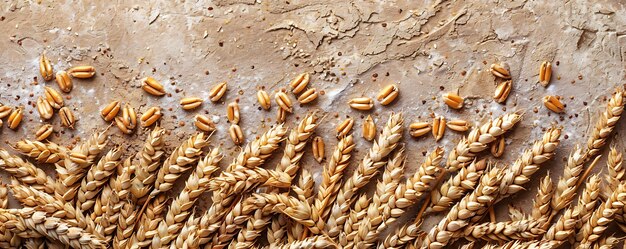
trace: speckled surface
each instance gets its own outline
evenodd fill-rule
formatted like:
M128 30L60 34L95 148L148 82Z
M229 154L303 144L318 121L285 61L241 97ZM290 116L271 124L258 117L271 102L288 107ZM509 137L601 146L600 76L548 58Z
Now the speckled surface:
M43 94L43 86L57 87L55 82L45 82L38 73L38 57L45 50L56 71L77 65L93 65L98 71L94 79L74 80L74 90L64 96L79 120L75 130L62 129L57 115L50 121L57 132L51 140L64 145L74 144L95 130L109 126L99 116L99 110L110 101L119 100L135 107L140 114L153 105L165 109L161 125L169 131L167 145L170 150L195 131L191 119L198 113L213 115L219 128L211 140L213 145L222 144L227 156L221 165L226 165L239 150L228 138L225 111L227 103L238 100L242 111L241 124L248 142L275 121L276 105L269 111L260 110L255 94L257 89L264 88L271 94L285 87L294 76L305 71L312 73L311 86L326 93L311 105L297 106L287 121L291 126L307 112L316 111L325 117L317 133L325 138L328 154L336 142L333 129L346 116L354 117L358 153L351 169L371 144L360 137L363 119L370 113L380 128L392 111L405 113L407 124L414 121L430 121L430 115L442 115L449 119L464 119L475 125L495 115L513 111L526 111L523 121L507 138L506 155L495 162L508 165L548 127L558 125L564 128L563 141L553 162L546 165L555 179L561 172L562 160L576 143L584 143L597 114L614 88L624 83L626 64L626 10L623 2L617 0L552 2L534 1L351 1L302 0L284 1L222 0L213 2L197 1L121 1L113 3L106 1L4 1L0 6L0 102L6 105L25 107L25 120L16 132L2 127L0 138L12 144L22 138L33 138L35 129L43 124L33 105L36 97ZM424 154L438 145L450 150L463 134L448 131L438 144L429 135L415 140L405 133L408 155L406 172L411 175ZM389 83L399 84L400 98L387 108L377 104L371 112L351 110L346 103L352 97L367 96L374 97L380 88ZM496 80L488 70L490 63L505 62L510 65L513 78L513 90L505 105L492 101ZM228 82L229 89L222 103L206 102L195 111L183 111L177 103L182 97L193 96L207 99L209 88L222 81ZM122 135L115 127L109 130L112 143L126 145L125 155L133 155L148 131L140 128L131 136ZM150 75L164 83L168 94L161 98L150 96L141 90L139 79ZM558 115L550 112L541 104L541 97L549 95L562 95L567 106L565 113ZM459 111L449 109L441 100L441 93L457 91L466 98L465 107ZM539 64L544 60L553 61L552 82L546 89L537 83ZM529 191L516 197L515 204L527 209L537 186L538 180L529 186ZM319 176L322 167L307 153L303 165ZM611 141L623 152L624 138L619 136ZM507 206L500 204L497 211L504 218ZM624 126L620 123L616 134L623 133Z

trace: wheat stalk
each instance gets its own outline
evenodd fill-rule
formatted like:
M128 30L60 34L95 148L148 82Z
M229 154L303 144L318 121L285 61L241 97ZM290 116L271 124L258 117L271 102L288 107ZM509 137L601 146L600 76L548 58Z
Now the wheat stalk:
M167 198L165 195L158 195L152 199L147 205L137 224L135 226L135 233L132 239L131 248L142 248L151 244L151 240L155 233L154 231L158 226L162 218L163 213L167 210L166 204Z
M114 249L123 249L127 248L134 231L135 224L137 220L137 212L135 209L135 203L128 201L124 201L119 213L117 226L116 233L113 240L112 245Z
M561 133L561 128L549 128L544 134L541 141L537 141L533 144L532 148L525 151L520 158L517 159L513 165L506 169L505 174L500 185L500 195L499 199L505 198L524 189L523 185L530 181L530 177L539 169L540 165L549 160L554 156L554 152L558 146Z
M330 237L334 239L338 237L348 216L350 207L358 190L367 184L377 173L378 169L386 163L383 160L397 145L402 136L403 124L403 118L401 113L397 114L392 114L386 124L378 138L363 159L361 163L350 178L345 182L342 188L337 195L336 200L330 211L330 215L325 228L322 224L319 228L324 228Z
M589 159L599 154L600 150L605 144L607 139L614 129L616 124L619 120L623 111L625 102L624 97L624 93L622 88L618 88L609 100L606 107L605 111L601 113L599 118L588 140L585 153L586 158Z
M68 152L68 155L64 156L64 159L55 163L57 174L57 179L54 185L55 198L68 202L72 202L75 197L81 182L89 167L91 167L95 159L101 152L106 145L108 141L104 131L102 132L96 132L87 139L84 143Z
M76 197L76 204L79 210L85 212L89 210L93 207L96 198L104 184L108 182L110 177L115 171L122 153L119 147L111 150L104 156L100 160L95 166L90 168L85 177L82 181Z
M497 137L502 135L513 128L521 119L521 114L515 113L507 114L482 124L479 128L473 129L467 137L464 137L450 153L446 165L448 171L457 171L471 163L475 158L477 153L481 152L487 149L489 144L495 141Z
M563 173L559 180L557 184L556 190L552 199L552 204L553 214L555 214L569 205L573 199L576 193L577 183L582 173L585 160L585 155L583 150L576 145L573 150L570 154L567 160L567 164L565 165Z
M395 192L399 187L401 178L404 174L404 170L405 150L403 145L389 158L383 174L382 181L377 182L376 190L372 199L372 203L366 208L366 216L360 221L355 223L352 227L356 229L350 229L344 226L344 230L349 240L351 237L353 241L352 245L348 244L346 248L350 248L354 246L358 248L367 247L371 247L378 237L377 228L384 222L386 227L387 219L392 218L390 206L395 206Z
M157 173L153 189L150 195L155 196L171 189L174 183L180 176L184 172L190 169L190 165L198 160L200 155L202 154L202 149L208 145L208 137L205 137L205 133L198 133L190 138L176 149L165 161Z
M29 185L36 189L41 190L47 193L54 193L54 180L48 176L43 170L36 167L29 162L25 161L19 157L12 155L7 151L3 149L0 149L0 167L24 184Z
M146 139L141 151L137 153L137 158L139 159L139 163L135 169L131 187L132 198L136 201L137 205L143 205L147 199L147 196L152 189L156 178L155 174L161 165L160 160L164 153L163 146L164 148L164 138L165 130L157 126L150 133Z
M206 190L212 174L219 169L219 163L223 156L220 151L219 147L211 150L209 154L199 161L195 170L188 178L185 183L185 186L176 199L174 199L165 216L158 226L158 233L152 238L152 247L159 248L164 247L174 240L180 231L189 216L196 201ZM161 229L162 226L166 229Z
M14 232L24 238L36 238L45 237L59 241L74 248L105 248L105 243L94 235L87 232L80 228L71 226L59 218L51 217L47 217L45 213L30 208L18 209L20 210L6 209L0 210L0 222L2 226Z
M25 139L17 142L13 148L22 154L31 158L35 159L39 163L55 163L62 159L67 152L66 148L51 142L45 144L41 142Z
M474 191L462 198L436 226L431 229L425 239L422 243L421 248L430 249L444 248L453 238L453 234L462 230L469 224L472 218L479 214L484 213L488 206L492 204L497 197L500 183L503 178L504 172L501 168L493 167L486 174L482 176L478 185Z
M283 177L263 169L258 168L278 147L279 143L287 131L282 124L280 124L271 128L260 137L249 143L245 147L227 168L226 170L221 172L219 177L214 178L214 182L221 177L238 175L245 177L242 181L236 181L238 186L227 186L223 184L219 184L218 190L214 190L212 197L213 202L209 208L200 219L197 234L200 246L211 242L212 236L222 225L223 219L225 215L232 211L233 203L237 203L240 198L240 194L250 191L260 183L260 176L267 176L270 181L270 177ZM292 179L284 179L280 180L290 183ZM253 174L256 177L246 177ZM290 178L285 172L286 177ZM212 186L213 180L210 184Z
M550 177L549 172L541 181L537 193L533 202L533 206L531 214L531 219L538 220L544 218L547 220L551 213L551 205L550 205L552 198L554 190L554 186Z
M542 228L543 224L548 217L544 217L537 220L533 219L529 220L498 222L488 222L476 225L470 226L464 229L465 238L472 240L476 239L479 240L483 240L491 242L505 242L513 240L533 240L540 236L545 232Z
M456 175L450 178L437 189L431 191L430 199L431 199L430 206L425 212L441 212L446 210L464 196L468 192L474 189L486 167L486 160L481 160L479 161L474 161L467 166L462 167Z
M314 204L314 208L320 215L320 220L326 220L330 212L328 208L330 204L334 202L337 194L339 190L344 170L348 167L351 157L351 153L355 146L352 134L344 137L340 140L322 173L322 181L318 189Z
M615 213L622 209L626 200L626 183L622 183L614 191L604 204L600 205L592 214L576 235L576 241L580 242L576 244L577 248L590 248L592 244L600 238L606 229L608 224L613 221Z

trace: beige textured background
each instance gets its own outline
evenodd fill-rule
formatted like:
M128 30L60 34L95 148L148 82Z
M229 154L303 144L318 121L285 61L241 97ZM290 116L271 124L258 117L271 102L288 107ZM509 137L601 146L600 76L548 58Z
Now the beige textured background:
M225 111L227 103L239 99L242 110L242 125L248 142L275 122L276 105L270 112L259 110L255 95L257 89L263 86L271 93L280 90L298 73L306 71L313 73L311 86L326 92L314 104L295 108L296 112L287 118L290 125L307 112L315 110L327 115L317 132L325 138L328 155L336 143L333 128L346 116L355 117L358 153L352 167L371 144L360 137L360 127L365 116L371 114L380 128L391 111L404 112L407 124L413 121L428 121L432 113L451 119L462 118L475 124L507 111L526 110L524 120L507 138L507 153L495 162L509 164L542 133L542 129L556 124L564 127L563 139L555 161L545 166L555 178L560 174L562 161L575 143L584 143L597 114L614 88L623 84L626 66L626 10L623 2L616 0L590 1L356 1L296 0L153 1L3 1L0 6L0 103L25 107L25 120L16 132L3 127L0 138L12 144L24 137L33 138L35 129L43 123L33 106L37 96L42 95L44 85L56 86L55 82L44 82L38 72L38 56L45 50L57 70L77 65L94 65L99 73L91 80L76 80L66 102L74 111L79 120L75 131L61 128L58 116L51 120L57 133L51 140L66 146L75 143L96 129L102 129L108 126L99 116L99 110L108 102L118 100L133 105L140 113L152 106L162 106L165 114L160 124L170 131L167 142L170 150L195 131L191 119L197 112L214 116L219 128L211 140L213 145L222 144L227 156L221 165L226 165L239 150L228 138ZM464 135L450 131L437 144L431 136L415 139L404 134L408 153L407 174L412 174L425 153L438 145L449 150ZM384 107L378 105L369 113L350 110L346 103L350 98L362 96L374 97L380 87L394 82L400 87L400 97L392 106ZM505 105L491 101L496 79L488 71L489 64L500 61L508 62L513 76L513 90ZM186 112L177 105L180 98L187 96L207 97L208 89L220 81L228 81L229 89L223 103L205 102L198 110ZM124 136L115 128L109 131L113 143L127 146L126 155L132 155L148 133L140 128L131 136ZM169 95L161 98L151 97L141 90L139 79L151 75L165 84ZM540 102L546 94L562 95L567 106L565 114L557 115L548 111ZM440 99L441 93L457 91L467 99L462 111L450 110ZM552 84L546 89L537 83L538 68L542 60L553 61ZM527 192L514 198L515 205L528 208L538 181L532 184ZM307 154L303 164L318 176L322 167ZM624 150L623 125L620 124L612 143ZM502 220L506 212L506 204L497 207Z

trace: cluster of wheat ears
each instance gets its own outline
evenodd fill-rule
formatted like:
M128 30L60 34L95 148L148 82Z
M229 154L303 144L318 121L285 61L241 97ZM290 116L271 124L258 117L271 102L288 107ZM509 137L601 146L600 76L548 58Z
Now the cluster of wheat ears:
M0 248L15 248L22 245L26 248L200 248L245 248L265 246L272 248L446 248L459 239L467 240L463 248L553 248L566 244L579 248L612 248L621 239L604 232L614 220L621 229L626 229L626 171L622 165L622 154L612 147L608 154L606 177L590 173L620 117L625 103L623 89L617 89L600 115L585 145L572 148L560 179L554 184L549 176L542 178L530 215L511 207L509 221L496 221L492 209L498 202L523 190L543 164L553 158L559 143L561 127L551 127L512 164L494 164L479 157L490 145L515 127L523 119L519 113L510 113L490 120L475 128L448 151L444 161L444 148L436 147L426 156L413 174L405 178L405 148L402 142L404 122L402 114L391 114L370 148L358 162L351 158L355 145L352 135L341 137L323 168L322 181L315 183L312 173L299 165L305 150L320 121L315 113L308 114L290 129L279 123L243 147L231 164L219 166L223 157L219 147L210 148L210 137L203 133L191 136L167 156L164 152L164 130L157 127L150 132L141 150L135 155L124 157L122 148L116 147L104 152L109 140L104 131L95 133L81 144L71 149L49 142L22 140L12 147L38 164L55 164L56 178L51 177L32 163L6 150L0 150L0 168L11 174L11 185L0 185ZM212 202L204 213L196 212L193 205L204 192L209 192ZM421 226L424 214L446 214L435 226L429 229ZM276 167L263 167L266 160L282 146L284 151ZM187 171L191 171L182 190L176 194L171 191L177 180ZM8 209L6 199L9 192L22 204L22 209ZM362 191L380 172L382 176L376 183L374 194L368 194ZM396 220L414 219L394 230L389 228ZM417 205L421 205L418 213L407 213L408 209ZM356 164L351 176L345 171L349 164ZM581 185L582 191L574 202Z

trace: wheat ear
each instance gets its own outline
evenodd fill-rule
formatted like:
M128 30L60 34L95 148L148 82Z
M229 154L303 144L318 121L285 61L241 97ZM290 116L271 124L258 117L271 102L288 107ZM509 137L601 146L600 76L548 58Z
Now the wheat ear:
M302 119L297 127L290 132L287 138L283 155L279 163L276 167L276 171L287 173L292 178L294 177L300 167L299 163L304 153L305 147L317 126L318 120L314 112L306 116ZM269 244L277 244L285 240L287 219L284 215L279 214L271 219L271 224L268 229L267 235ZM255 226L257 230L263 230L264 227ZM253 224L257 223L255 219L248 221ZM279 191L277 188L270 191L274 193ZM246 233L246 228L244 228L241 233ZM269 217L262 217L265 219L270 219Z
M352 243L357 233L353 231L358 231L359 222L363 220L367 215L368 208L372 202L372 199L368 197L368 195L363 192L355 202L352 209L350 209L344 224L344 227L342 231L339 235L337 240L336 240L341 247L352 248L353 244ZM369 220L367 220L365 225L369 227Z
M269 248L282 249L335 249L340 248L332 240L326 236L313 236L304 239L291 242L290 243L274 247Z
M601 180L598 175L592 175L588 180L585 188L582 194L578 200L577 209L577 214L580 221L586 221L589 219L593 212L597 208L597 204L600 191L600 186ZM583 225L583 222L576 223L576 229L581 229Z
M384 171L382 181L377 182L376 190L372 198L372 202L366 209L366 216L360 222L353 224L352 235L346 226L344 229L349 239L353 238L352 246L349 245L345 248L350 248L356 246L357 248L372 247L377 238L378 234L377 230L380 225L386 226L388 219L392 217L390 206L395 206L395 192L399 187L401 178L404 174L404 167L405 153L404 146L401 146L388 161Z
M618 186L620 182L626 179L626 170L623 166L623 158L622 153L618 151L615 147L611 147L607 160L608 174L605 179L607 187L602 192L604 199L610 195L610 190L614 189Z
M538 220L533 219L516 221L496 222L488 222L467 227L464 231L465 237L471 240L477 239L478 240L483 240L491 242L507 242L513 240L533 240L540 236L545 232L542 228L543 224L548 217L544 217Z
M23 248L26 249L44 249L46 240L42 238L33 238L29 239L26 239L22 244Z
M394 232L390 234L378 245L377 249L382 249L386 248L393 249L405 248L406 247L414 242L420 245L427 234L419 228L421 225L421 223L411 223L413 224L406 225L399 228Z
M195 170L188 178L185 183L185 186L176 199L173 200L164 218L158 226L157 234L153 237L151 247L158 248L164 247L176 238L192 210L194 204L201 194L203 194L206 190L212 174L219 169L219 163L223 157L218 147L211 150L209 154L199 161ZM161 229L163 227L166 229Z
M199 218L194 218L192 214L187 220L182 228L181 228L179 236L176 236L175 240L172 241L169 247L171 249L176 249L183 248L190 249L195 248L199 248L198 242L196 238L196 234L197 226L199 222Z
M45 144L41 142L24 139L25 140L18 141L13 148L22 154L29 157L35 159L39 163L55 163L62 159L67 152L66 148L51 142Z
M184 144L183 144L176 149L166 160L156 174L156 178L153 189L150 195L155 196L160 193L166 192L172 188L175 181L179 178L182 173L187 171L190 169L190 165L197 161L202 153L202 149L208 145L208 137L205 137L205 133L199 133L189 138Z
M612 236L605 236L601 238L594 244L593 249L611 249L616 247L623 239L624 238L619 238Z
M163 214L167 209L167 196L163 195L158 195L145 205L147 205L137 224L135 226L135 232L132 238L131 248L141 248L149 246L155 233L154 229L155 230L162 219Z
M492 167L487 173L482 176L478 185L474 191L462 198L436 226L431 229L422 243L421 248L428 249L434 249L443 248L451 242L454 233L462 230L468 225L472 218L481 213L484 213L488 206L492 204L497 197L500 184L503 178L504 172L501 168Z
M137 153L137 158L139 159L139 163L136 167L130 191L131 191L133 200L140 206L144 204L150 191L151 191L156 179L156 173L161 165L160 161L164 153L163 146L164 148L164 138L165 130L157 126L149 134L145 141L141 151Z
M554 186L550 177L549 171L548 173L541 181L536 195L533 202L533 206L531 214L531 219L538 220L542 218L548 218L551 213L551 205L550 205L554 190Z
M603 146L605 145L607 139L614 129L616 124L619 120L623 111L625 102L624 97L624 93L622 88L618 88L609 100L606 107L605 111L601 113L599 118L587 142L587 149L585 153L587 159L590 159L598 154Z
M135 224L137 220L137 212L135 209L135 203L128 201L124 201L119 213L117 226L116 233L113 240L112 245L114 249L123 249L127 248L134 231Z
M537 141L533 144L532 148L525 151L524 152L521 157L516 160L513 165L506 169L504 178L502 180L500 188L500 195L499 199L505 198L524 189L523 185L530 181L530 177L539 169L540 165L549 160L554 156L554 153L560 141L561 128L549 128L544 134L541 141Z
M339 190L344 171L348 167L351 157L352 152L355 146L352 135L348 135L340 140L322 173L322 182L321 182L315 199L314 206L317 212L320 213L320 220L326 220L330 212L328 208L330 204L334 202L337 194Z
M91 218L102 227L103 234L107 243L110 242L117 229L118 220L121 210L130 194L131 175L133 171L132 163L131 162L132 158L129 157L124 163L116 177L110 179L109 184L106 188L111 190L104 190L99 200L103 205L104 209L102 215L97 215L102 210L94 211ZM107 191L111 193L110 195L106 195Z
M383 160L397 145L402 136L403 126L403 118L401 113L396 114L391 114L382 132L371 148L362 160L358 167L353 174L345 183L337 195L336 200L330 211L330 216L326 223L326 227L322 226L327 232L330 237L334 239L338 237L349 214L349 209L353 202L357 191L367 184L377 173L377 172L385 163Z
M521 241L517 240L515 241L511 241L503 245L499 245L489 244L486 245L482 248L497 249L553 249L558 247L558 242L546 240L536 241Z
M568 206L572 201L576 193L577 183L582 173L585 160L585 155L583 149L576 146L570 154L567 160L567 163L564 168L563 173L557 184L556 190L552 199L552 203L553 215Z
M63 160L58 161L55 165L57 173L57 179L54 185L55 198L68 202L73 202L81 182L87 171L92 165L96 157L102 152L108 141L105 131L101 132L96 132L89 137L85 142L68 152L68 155L64 156Z
M92 234L90 234L83 229L71 226L59 218L51 217L47 217L45 213L28 208L16 210L0 210L0 222L2 226L14 232L24 238L34 238L45 237L59 241L74 248L105 248L105 243Z
M206 212L200 219L197 234L200 246L211 241L213 233L217 231L222 225L224 216L230 212L233 207L233 203L237 203L240 198L240 194L251 190L259 184L259 178L246 178L236 186L225 186L220 184L217 191L213 191L212 198L213 202ZM282 124L280 124L271 128L260 137L249 143L245 147L227 168L226 170L221 172L219 177L213 178L215 179L229 175L244 175L240 171L249 170L248 174L254 174L258 175L259 166L264 163L265 159L271 155L278 147L279 143L287 131ZM289 178L287 182L292 182ZM222 185L225 189L220 189Z
M38 168L31 163L24 160L17 156L12 155L7 151L3 149L0 149L0 167L24 184L31 186L36 189L41 190L47 193L54 193L54 180L48 176L43 170Z
M474 128L467 137L464 137L450 153L447 162L447 171L457 171L471 163L475 158L477 153L481 152L487 149L489 144L495 141L497 137L502 135L512 129L521 119L521 114L515 113L510 113L489 121L483 124L478 128Z
M111 150L104 156L100 160L95 166L90 168L85 177L82 181L76 197L76 204L79 210L85 212L90 210L94 205L96 197L100 192L104 184L108 183L110 177L115 171L122 153L119 147Z
M17 248L21 242L21 238L10 231L6 230L0 231L0 248ZM8 193L9 189L4 183L0 183L0 208L4 209L8 209Z
M7 209L8 207L8 195L9 189L5 183L0 182L0 208Z
M576 235L576 241L581 241L577 244L577 248L590 248L593 243L601 237L606 229L608 224L613 221L615 213L622 209L626 200L626 183L622 183L614 191L604 204L600 205L592 214Z
M448 209L466 194L474 189L478 182L486 167L486 160L481 160L479 161L474 161L470 164L468 166L462 167L456 175L450 178L438 188L432 191L430 196L431 202L430 206L425 212L442 212Z
M314 197L314 188L315 182L311 173L311 172L305 169L302 169L299 180L297 185L292 188L294 193L300 201L308 203L309 205L313 205ZM296 223L291 225L288 230L291 238L298 238L306 232L306 228L301 224ZM285 221L287 221L287 217L283 215L280 217L285 217Z

